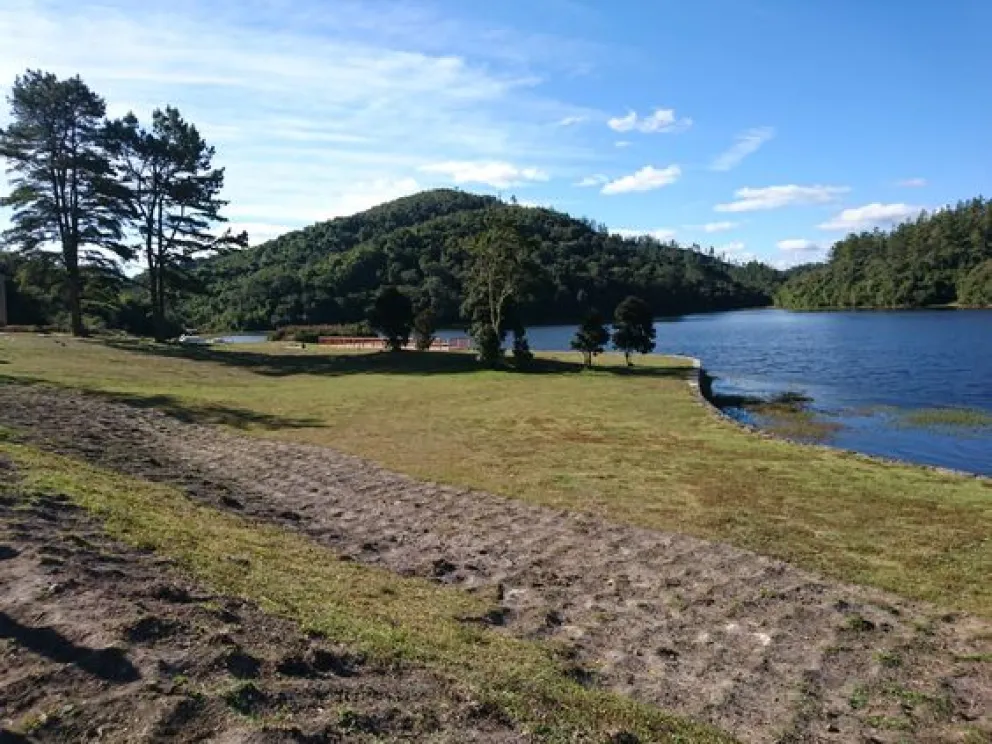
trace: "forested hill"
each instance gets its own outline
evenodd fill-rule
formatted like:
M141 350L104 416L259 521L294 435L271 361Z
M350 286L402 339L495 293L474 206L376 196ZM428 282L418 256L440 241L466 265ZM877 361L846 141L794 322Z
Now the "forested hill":
M359 214L322 223L290 233L262 245L206 260L197 271L206 291L185 300L181 312L190 322L206 328L259 329L287 324L352 322L364 318L378 288L385 284L397 285L421 306L432 305L443 323L461 323L462 284L467 268L466 241L483 231L486 214L499 209L528 240L536 272L519 314L527 324L575 320L592 305L608 313L629 293L645 298L657 314L737 308L768 305L781 279L778 271L758 263L735 267L707 253L645 239L631 240L608 234L605 227L552 210L505 204L494 198L450 190L433 190L389 202Z
M835 244L828 263L792 277L777 291L776 302L783 307L801 309L856 307L876 308L917 307L958 303L965 306L992 306L992 202L978 198L931 214L924 213L914 222L905 223L888 232L878 231L853 234Z

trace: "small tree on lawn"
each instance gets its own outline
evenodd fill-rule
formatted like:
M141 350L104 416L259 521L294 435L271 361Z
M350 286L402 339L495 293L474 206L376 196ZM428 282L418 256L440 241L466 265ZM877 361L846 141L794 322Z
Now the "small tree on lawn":
M508 328L508 311L521 296L529 275L533 270L529 255L531 247L530 242L515 224L499 213L486 216L487 228L468 243L467 250L470 260L470 268L465 282L466 298L463 304L463 312L474 320L472 333L480 359L486 366L496 366L502 357L502 343Z
M381 289L377 296L369 318L370 323L375 331L385 337L387 348L392 351L399 351L409 342L413 321L413 309L411 299L394 287L388 286Z
M652 312L647 303L642 299L635 296L629 296L618 305L614 314L613 346L623 352L628 366L632 366L631 354L636 352L643 354L651 353L655 348L655 331Z
M431 307L425 307L413 318L413 332L415 345L418 350L422 351L426 351L430 349L435 339L436 325L436 315L434 311Z
M603 352L610 339L610 333L601 314L595 310L591 310L584 318L571 342L571 347L583 354L585 367L592 367L594 356Z

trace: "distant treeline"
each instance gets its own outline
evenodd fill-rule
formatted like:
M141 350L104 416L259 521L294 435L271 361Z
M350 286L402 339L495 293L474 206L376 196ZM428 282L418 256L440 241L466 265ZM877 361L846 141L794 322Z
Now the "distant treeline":
M487 220L497 219L516 233L526 246L529 277L512 309L524 324L576 321L591 307L611 309L631 294L643 297L656 315L769 305L784 275L758 262L741 266L728 263L710 252L644 238L633 240L609 234L606 227L552 210L507 204L495 198L450 190L434 190L389 202L354 216L336 219L286 234L263 245L208 259L199 264L195 278L208 291L187 297L180 310L196 326L230 329L265 329L286 325L352 323L365 319L380 287L395 286L411 298L416 308L430 307L441 324L467 324L465 284L471 262L469 243L487 230Z
M878 230L851 235L834 245L828 262L797 273L780 288L776 295L776 303L782 307L798 309L842 308L892 308L958 304L963 306L992 307L992 202L977 198L933 213L922 213L916 221L905 223L888 232Z

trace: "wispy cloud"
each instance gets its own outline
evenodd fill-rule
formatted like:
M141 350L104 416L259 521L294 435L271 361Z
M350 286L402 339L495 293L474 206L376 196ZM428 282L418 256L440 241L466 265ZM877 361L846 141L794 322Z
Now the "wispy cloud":
M609 119L607 123L610 129L623 133L634 131L648 134L661 133L675 133L684 132L692 126L692 119L687 117L677 118L673 109L663 109L659 108L650 114L642 118L636 112L632 110L622 117L616 117Z
M796 205L828 203L851 190L847 186L827 186L823 185L803 186L791 184L757 188L745 187L734 191L735 200L728 203L718 204L713 208L719 212L744 212L774 209Z
M650 166L646 166L631 174L606 183L601 190L602 194L611 195L632 192L642 192L657 189L672 184L681 177L681 168L677 165L671 165L660 169Z
M529 61L532 54L547 56L534 43L505 38L500 49L480 32L468 44L454 21L427 17L407 3L388 4L371 14L367 5L343 0L331 7L312 1L294 4L220 0L207 6L183 2L183 13L157 12L154 7L117 0L3 0L0 11L0 100L14 77L28 67L39 67L64 76L78 73L111 104L115 116L132 109L146 121L152 108L174 103L217 149L216 164L226 167L230 219L269 233L274 226L295 226L348 213L414 189L452 182L504 185L540 180L559 166L581 164L585 150L561 130L546 125L575 115L575 107L542 96Z
M588 117L584 115L572 115L561 118L558 122L558 126L567 127L578 125L587 121Z
M915 178L910 178L898 181L897 185L902 187L913 188L919 188L927 186L927 179L920 177Z
M728 171L739 165L746 157L755 152L765 143L775 137L775 130L770 127L762 127L748 130L738 135L733 145L727 150L714 158L710 166L711 170L718 171Z
M537 167L520 167L504 161L446 161L420 166L422 172L443 175L456 184L481 184L501 188L548 180L548 174Z
M829 221L822 223L818 227L824 230L854 231L883 226L890 226L905 221L914 217L922 211L923 207L899 203L884 204L875 202L861 207L845 209Z
M676 230L668 228L658 228L645 230L630 228L621 228L612 231L612 233L624 238L650 237L660 242L667 242L673 240L677 234Z
M590 187L603 185L609 181L609 177L604 174L592 174L594 175L587 176L572 184L579 187Z
M717 222L712 222L701 225L700 228L707 233L715 233L727 231L734 229L739 226L740 223L731 221L719 221Z
M807 239L800 239L786 239L778 241L777 248L783 251L793 253L801 253L816 252L821 250L820 246L817 242Z
M629 141L623 140L619 140L614 143L616 148L624 148L629 147L632 143Z

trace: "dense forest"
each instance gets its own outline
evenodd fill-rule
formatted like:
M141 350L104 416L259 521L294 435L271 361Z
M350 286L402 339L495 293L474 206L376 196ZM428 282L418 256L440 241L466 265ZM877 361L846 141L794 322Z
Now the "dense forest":
M841 308L846 307L881 308L921 307L935 305L992 306L992 201L977 198L937 212L921 214L917 220L905 223L888 232L878 230L851 235L835 244L827 263L794 274L776 293L776 304L795 309Z
M468 242L485 230L485 221L497 215L523 237L529 253L530 278L515 311L523 323L541 323L578 320L591 305L610 310L631 293L645 298L656 314L676 313L769 305L782 275L764 264L733 265L699 249L686 249L645 238L633 240L609 234L604 226L547 209L506 204L493 197L441 189L395 200L359 214L313 225L250 249L231 252L201 262L196 275L206 292L188 296L179 308L189 322L207 328L260 329L292 324L353 322L365 318L377 290L384 285L397 286L420 307L431 306L441 323L463 323L464 282L469 263Z

